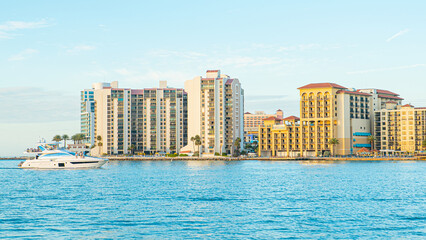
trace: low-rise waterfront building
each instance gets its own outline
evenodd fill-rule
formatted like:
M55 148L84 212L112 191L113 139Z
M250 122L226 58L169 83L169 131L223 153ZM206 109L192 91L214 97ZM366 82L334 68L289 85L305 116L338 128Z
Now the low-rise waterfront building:
M277 109L276 114L267 114L263 111L255 111L255 113L252 113L248 112L244 113L244 142L254 142L258 141L258 131L259 127L265 126L264 125L263 119L270 117L283 118L283 112L281 109Z

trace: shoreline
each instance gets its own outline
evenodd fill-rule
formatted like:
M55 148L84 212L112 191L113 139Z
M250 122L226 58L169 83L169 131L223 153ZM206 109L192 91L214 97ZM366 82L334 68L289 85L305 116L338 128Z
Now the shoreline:
M181 161L254 161L316 161L426 161L426 156L418 156L416 157L393 157L395 158L375 157L370 158L362 157L301 157L297 158L277 157L215 157L104 157L112 161L174 161L172 160Z
M426 161L426 156L406 157L298 157L294 158L286 157L147 157L125 156L120 157L116 156L105 156L105 158L111 161L174 161L172 160L181 161ZM3 160L27 160L32 158L24 157L0 157L0 161Z

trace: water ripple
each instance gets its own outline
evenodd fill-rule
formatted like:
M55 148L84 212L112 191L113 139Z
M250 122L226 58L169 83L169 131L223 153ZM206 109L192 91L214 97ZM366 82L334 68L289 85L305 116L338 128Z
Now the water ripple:
M285 162L249 161L227 162L222 161L126 162L115 162L107 164L103 169L68 171L37 171L17 169L18 161L0 161L0 238L11 239L46 239L96 239L100 238L115 239L119 238L128 239L140 238L157 239L327 239L368 239L372 238L391 239L426 239L426 194L424 190L426 181L426 162L360 162L326 163L313 166L308 162Z

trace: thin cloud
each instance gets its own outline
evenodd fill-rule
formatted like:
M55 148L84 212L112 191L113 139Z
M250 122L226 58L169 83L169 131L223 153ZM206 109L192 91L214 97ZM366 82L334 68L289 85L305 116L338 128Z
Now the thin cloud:
M412 65L400 66L388 68L382 68L372 69L356 71L348 72L346 73L350 75L355 74L362 74L376 72L381 72L394 70L407 69L421 67L425 67L426 65L426 64L414 64Z
M23 51L8 58L8 61L21 61L26 59L35 54L39 52L38 50L34 49L25 49Z
M402 30L390 37L385 41L388 42L389 42L396 38L401 36L405 34L410 31L409 29L405 29L403 30Z
M26 22L22 21L9 21L4 23L0 25L0 38L12 38L13 36L13 32L19 31L20 30L31 29L47 27L49 26L48 20L43 19L39 21Z
M62 121L77 120L79 111L79 102L78 93L72 93L72 95L66 92L55 91L51 91L39 88L29 87L10 87L8 88L0 88L0 115L1 116L0 123L23 123L46 122ZM14 102L9 100L14 97Z
M67 50L68 53L76 53L84 51L90 51L96 49L96 47L95 46L87 45L77 45L72 48Z

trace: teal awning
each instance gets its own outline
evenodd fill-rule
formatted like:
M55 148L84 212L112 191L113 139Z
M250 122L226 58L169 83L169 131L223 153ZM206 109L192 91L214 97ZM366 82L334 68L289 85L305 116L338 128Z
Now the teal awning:
M363 148L363 147L367 148L371 148L371 144L354 144L353 147L358 148Z
M363 132L357 132L353 133L353 136L371 136L371 133Z

